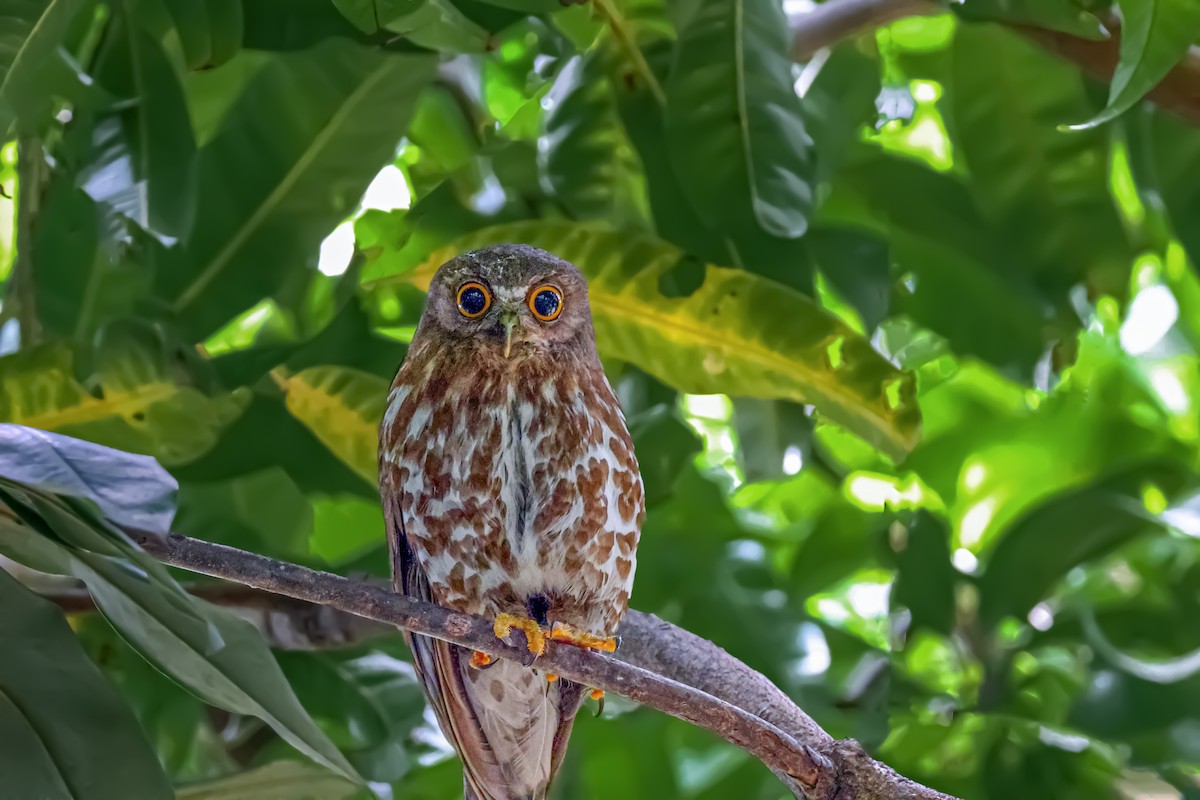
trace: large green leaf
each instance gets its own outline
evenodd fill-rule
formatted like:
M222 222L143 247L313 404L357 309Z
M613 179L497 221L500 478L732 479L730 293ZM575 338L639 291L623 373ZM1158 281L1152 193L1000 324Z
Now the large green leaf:
M812 180L814 165L811 141L805 130L792 75L786 20L781 5L773 0L701 0L681 24L674 60L666 87L666 133L671 160L683 188L703 218L719 230L734 231L756 224L773 236L793 239L804 234L813 202ZM742 209L753 212L748 220Z
M97 77L120 101L112 112L99 118L94 136L99 153L90 160L84 178L84 188L95 200L105 202L149 231L172 239L187 238L195 214L194 173L196 145L182 89L173 67L158 41L137 27L134 21L123 17L113 23L98 63Z
M0 664L0 738L4 743L4 793L10 797L73 800L77 798L123 800L132 796L149 800L174 798L170 785L131 710L83 650L57 607L30 592L0 568L0 635L7 651Z
M1120 58L1112 78L1107 107L1101 113L1078 128L1094 127L1119 116L1156 86L1175 65L1179 63L1200 34L1200 3L1195 0L1118 0L1122 19L1120 42Z
M222 65L232 58L241 49L244 30L242 2L238 0L162 0L172 18L188 68L194 70L210 69Z
M166 569L136 548L103 521L36 489L0 480L0 500L23 524L9 522L9 515L0 516L0 553L41 571L74 576L86 583L93 600L109 621L147 660L210 704L263 719L286 741L323 765L351 779L358 779L355 771L305 711L289 687L260 632L236 614L188 595L170 576Z
M177 800L271 800L348 800L359 797L367 797L355 783L306 764L293 761L280 761L228 777L182 786L176 796Z
M435 61L431 57L374 52L344 40L332 39L310 50L279 55L257 70L224 120L217 136L200 151L198 210L192 241L182 254L165 253L156 276L158 291L194 335L205 335L279 288L287 277L306 268L322 238L350 211L377 170L392 158L412 111L418 90L431 79Z
M0 14L0 129L7 129L15 116L21 129L28 132L36 132L38 127L50 113L54 99L75 86L82 86L75 67L71 65L60 47L75 16L90 3L86 0L9 0Z
M629 226L644 225L648 214L643 177L635 154L622 125L617 106L616 89L607 81L602 50L592 50L564 70L546 98L551 103L544 118L545 132L539 149L548 183L570 214L578 219L601 218Z
M543 248L575 264L589 279L589 299L601 354L629 362L682 391L778 398L813 404L823 414L893 455L903 456L916 442L919 423L912 381L875 352L868 343L805 296L775 282L744 271L691 264L681 251L655 238L566 224L525 223L492 227L469 236L434 254L417 270L394 277L390 282L409 282L427 289L436 268L459 253L494 243L522 242ZM690 291L665 293L663 289L672 285L689 287Z
M979 584L980 598L979 616L982 623L990 628L1009 615L1023 616L1073 567L1107 553L1145 531L1162 527L1162 521L1147 511L1139 495L1147 484L1156 485L1173 493L1188 479L1180 465L1167 462L1135 465L1074 491L1063 492L1028 512L1007 531L988 561L986 571Z
M957 153L973 178L970 185L984 213L997 224L1009 255L1006 272L1028 274L1060 304L1068 288L1085 276L1101 291L1123 292L1132 252L1108 189L1106 137L1099 131L1065 132L1058 126L1090 116L1095 106L1087 96L1084 76L1013 33L988 25L961 25L954 38L950 72L943 78L949 85L945 101Z

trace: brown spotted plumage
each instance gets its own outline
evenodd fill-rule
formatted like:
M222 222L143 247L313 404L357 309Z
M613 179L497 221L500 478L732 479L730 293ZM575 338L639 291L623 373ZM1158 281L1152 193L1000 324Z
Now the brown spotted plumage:
M393 382L380 432L379 467L396 590L461 611L498 618L497 633L526 626L529 640L542 636L604 649L628 606L644 509L642 482L622 413L596 354L585 280L575 267L545 252L527 246L500 246L465 254L441 266L431 285L428 302L406 358ZM585 688L506 659L489 664L483 656L427 637L408 636L416 668L441 727L463 761L466 800L542 800L561 759Z

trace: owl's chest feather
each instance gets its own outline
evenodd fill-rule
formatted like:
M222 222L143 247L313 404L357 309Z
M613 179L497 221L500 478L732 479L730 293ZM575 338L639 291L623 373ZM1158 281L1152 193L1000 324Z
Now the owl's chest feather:
M393 389L385 422L399 437L395 481L401 490L406 532L434 587L443 586L441 601L468 610L485 610L515 603L528 594L552 591L578 598L591 594L626 597L632 576L633 552L642 515L641 486L627 433L615 399L603 376L560 374L475 375L468 386L433 372Z

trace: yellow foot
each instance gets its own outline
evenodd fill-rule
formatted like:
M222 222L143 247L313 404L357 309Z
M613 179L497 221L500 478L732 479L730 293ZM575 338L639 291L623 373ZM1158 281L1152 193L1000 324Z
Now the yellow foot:
M554 682L559 679L557 674L551 673L545 673L545 679L549 682Z
M496 618L494 624L494 633L497 638L503 639L509 635L514 628L524 631L526 637L528 650L536 656L540 656L545 652L546 640L546 633L534 620L506 613L500 613Z
M485 653L478 651L474 651L470 660L470 666L477 669L481 669L491 664L493 660L491 656Z
M590 693L591 699L599 701L603 699L605 695L604 690L598 689L592 689Z
M614 637L601 637L558 622L554 622L550 634L550 640L569 644L579 647L607 652L615 652L618 640Z

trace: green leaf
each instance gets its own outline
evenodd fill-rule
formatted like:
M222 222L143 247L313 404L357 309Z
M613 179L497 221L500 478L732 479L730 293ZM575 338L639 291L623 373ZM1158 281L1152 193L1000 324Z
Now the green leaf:
M186 239L196 214L194 189L196 146L183 92L173 67L158 41L135 26L130 19L115 20L97 66L97 79L121 100L111 114L101 115L95 132L99 153L90 160L84 175L84 188L94 200L107 203L151 233L171 239Z
M402 35L414 44L429 49L453 53L483 53L488 50L490 42L488 31L474 22L447 0L410 0L401 4L408 7L406 11L387 20L383 27L387 30Z
M767 233L787 239L803 236L814 199L811 185L814 167L811 140L806 133L792 79L786 20L781 6L774 0L703 0L681 27L666 91L666 133L672 164L683 187L702 217L719 230L737 230L757 223ZM745 221L737 209L751 209L753 218Z
M1094 106L1088 96L1083 75L1023 39L996 26L961 25L955 36L945 102L957 152L972 176L971 187L982 211L998 228L998 240L1008 254L1005 274L1025 273L1059 305L1071 287L1084 278L1099 291L1124 292L1132 253L1107 185L1108 143L1103 131L1063 132L1058 125L1090 115Z
M100 325L114 318L132 314L138 302L148 294L151 281L150 268L138 259L144 252L136 238L132 245L118 241L133 225L117 218L80 189L65 180L57 180L47 189L32 238L32 252L36 268L32 281L38 318L45 332L57 337L89 340Z
M589 299L601 354L624 360L682 391L784 399L814 404L821 413L895 456L904 455L916 441L919 423L911 379L894 368L861 338L805 296L772 281L744 271L691 264L679 250L655 238L558 223L522 223L481 230L432 255L419 269L390 279L427 288L437 267L461 252L496 243L519 241L543 248L576 265L589 280ZM668 295L662 290L676 280L693 291Z
M157 275L157 289L194 335L206 335L281 286L287 276L305 268L305 261L315 256L319 242L351 209L380 167L389 161L406 126L419 89L431 79L435 61L428 57L374 52L335 38L311 50L277 56L257 70L223 121L219 134L200 151L198 213L191 242L182 254L166 253ZM271 140L270 158L264 158L260 142L265 135Z
M897 576L890 595L891 608L907 608L911 616L908 628L909 633L927 629L949 636L953 633L956 621L955 585L961 576L951 563L950 536L945 522L926 511L921 510L905 528L904 543L895 553Z
M174 28L178 36L186 65L191 70L206 70L225 64L242 48L244 33L242 0L161 0L174 24Z
M35 133L51 112L55 98L83 85L76 68L68 60L60 48L72 22L81 10L92 5L88 0L50 0L46 2L23 2L11 4L0 17L0 38L5 44L0 50L0 129L8 129L11 116L16 116L20 130Z
M15 798L120 800L134 796L148 800L175 796L133 713L85 653L57 607L32 593L0 568L0 638L5 642L6 654L0 661L0 729L5 751L4 792Z
M85 519L60 501L41 492L0 482L0 498L26 525L0 524L0 552L35 569L73 576L85 582L96 605L124 638L150 662L211 705L261 718L292 746L334 771L357 781L355 771L304 710L288 685L260 632L236 614L188 595L163 568L102 522Z
M311 367L282 380L288 411L305 425L338 457L372 485L377 481L378 467L376 454L379 424L382 419L389 381L348 367Z
M1167 462L1151 462L1133 466L1076 490L1061 493L1023 515L1005 534L988 560L985 573L979 582L980 596L979 618L986 627L993 628L1007 616L1023 617L1073 567L1107 553L1145 531L1162 527L1163 522L1147 511L1141 500L1141 491L1146 484L1153 484L1174 492L1185 480L1186 472L1179 465Z
M645 193L645 184L636 155L625 133L617 107L615 89L606 79L602 50L592 50L565 68L546 99L551 103L544 117L545 130L539 149L547 181L569 213L576 219L605 219L626 227L645 227L649 211Z
M304 763L292 761L279 761L262 767L215 780L182 786L176 795L176 800L245 800L250 797L259 800L348 800L367 796L358 794L362 790L355 783Z
M1179 63L1200 34L1200 3L1195 0L1118 0L1122 18L1120 57L1112 78L1107 106L1101 113L1087 122L1071 127L1077 130L1093 128L1115 118L1130 108L1157 85L1175 65Z

